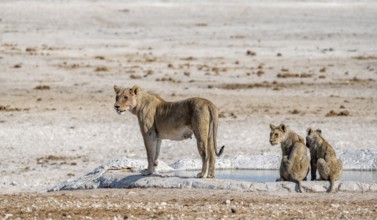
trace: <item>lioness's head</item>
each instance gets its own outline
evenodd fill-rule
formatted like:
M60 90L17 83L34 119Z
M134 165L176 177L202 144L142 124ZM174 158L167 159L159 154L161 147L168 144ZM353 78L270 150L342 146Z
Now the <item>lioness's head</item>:
M306 146L309 148L315 144L319 139L321 135L321 133L322 133L320 129L312 130L314 129L308 128L307 131L306 142Z
M270 137L270 143L271 145L275 145L278 144L286 139L287 128L286 125L282 124L278 125L280 126L275 126L271 124L270 125L270 130L271 128Z
M137 94L142 90L136 85L135 85L131 88L123 88L116 85L114 85L114 89L116 96L116 100L114 106L115 111L119 114L123 114L124 113L128 110L133 111L137 104Z

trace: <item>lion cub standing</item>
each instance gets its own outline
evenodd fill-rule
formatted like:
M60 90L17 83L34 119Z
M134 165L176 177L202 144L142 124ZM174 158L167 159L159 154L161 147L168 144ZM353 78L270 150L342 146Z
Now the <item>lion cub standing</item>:
M271 131L270 134L270 141L271 145L281 144L282 158L280 168L280 177L275 181L292 181L297 183L298 185L299 192L303 192L301 185L301 180L305 180L309 170L309 160L307 154L307 150L303 138L287 128L284 124L277 126L270 124Z
M320 129L314 130L309 128L307 129L306 146L310 149L311 159L310 164L311 162L311 176L312 180L316 180L316 170L318 169L320 176L321 180L330 180L330 185L329 192L334 192L334 181L339 180L342 174L343 164L341 160L336 158L336 154L334 150L330 144L323 138L321 131Z
M197 145L202 161L202 170L197 176L201 178L215 178L215 155L219 156L223 153L224 145L218 153L216 140L218 125L218 111L215 105L211 102L202 98L191 98L176 102L167 102L157 95L144 91L136 85L131 88L123 88L115 85L114 90L116 94L116 100L114 107L118 114L122 114L128 111L137 116L145 147L147 152L148 164L148 168L142 171L143 176L153 174L158 164L158 160L160 149L162 139L179 140L189 139L194 135L197 141Z

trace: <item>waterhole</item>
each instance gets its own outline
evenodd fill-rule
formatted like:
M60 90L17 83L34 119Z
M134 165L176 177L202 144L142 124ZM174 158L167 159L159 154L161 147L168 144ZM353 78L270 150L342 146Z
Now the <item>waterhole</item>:
M231 170L216 170L216 179L227 179L243 181L252 182L274 182L279 176L279 170L241 170L233 169ZM344 170L340 181L349 181L372 182L377 182L377 171L356 171L346 170L345 172ZM200 171L194 170L196 171L179 171L175 173L176 176L185 177L194 177ZM310 171L307 177L309 181L311 178ZM319 176L317 173L317 179Z

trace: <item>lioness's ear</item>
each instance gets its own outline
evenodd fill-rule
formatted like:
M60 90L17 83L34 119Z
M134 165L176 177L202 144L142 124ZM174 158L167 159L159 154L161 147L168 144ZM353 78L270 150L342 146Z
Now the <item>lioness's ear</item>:
M310 135L312 133L312 129L311 128L307 128L307 135Z
M139 86L138 85L134 85L130 90L130 93L133 95L137 95L141 90Z
M120 89L121 88L116 85L114 85L114 89L115 93L119 93Z
M279 128L284 132L286 131L286 125L284 124L280 124Z
M322 132L320 129L316 129L316 133L317 131L320 135Z
M273 130L277 127L272 124L270 124L270 129Z

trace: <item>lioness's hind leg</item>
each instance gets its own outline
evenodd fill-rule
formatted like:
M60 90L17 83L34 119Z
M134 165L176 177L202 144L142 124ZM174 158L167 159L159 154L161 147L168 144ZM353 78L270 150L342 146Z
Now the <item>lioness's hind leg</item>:
M209 167L208 178L215 178L215 159L214 142L213 137L209 137L208 139L207 154L209 157Z
M197 147L202 160L202 167L201 172L196 175L200 178L205 178L208 176L206 176L208 169L209 156L207 153L208 143L208 139L209 129L208 131L209 118L210 116L206 106L202 106L198 105L193 113L192 121L191 122L192 130L194 134L197 141Z
M207 143L202 141L197 141L197 144L198 150L202 159L202 167L201 172L198 173L197 177L202 178L206 178L206 174L207 174L209 158L208 157L206 147L207 149Z

